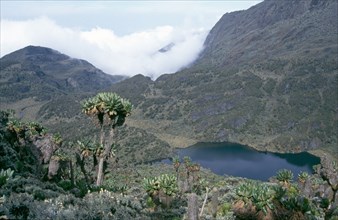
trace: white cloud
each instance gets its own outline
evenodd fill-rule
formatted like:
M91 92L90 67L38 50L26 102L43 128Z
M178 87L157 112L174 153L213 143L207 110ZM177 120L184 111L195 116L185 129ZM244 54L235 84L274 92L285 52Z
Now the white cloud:
M155 78L164 73L172 73L189 64L196 58L201 51L207 32L206 30L182 29L170 26L163 26L152 29L121 36L117 36L113 30L97 27L87 31L71 28L66 28L57 24L52 20L46 17L22 21L6 20L1 20L1 57L9 53L29 45L35 45L49 47L55 49L72 57L79 58L87 60L97 67L110 74L122 74L131 76L140 73ZM171 50L165 53L159 53L156 51L173 42L175 45Z

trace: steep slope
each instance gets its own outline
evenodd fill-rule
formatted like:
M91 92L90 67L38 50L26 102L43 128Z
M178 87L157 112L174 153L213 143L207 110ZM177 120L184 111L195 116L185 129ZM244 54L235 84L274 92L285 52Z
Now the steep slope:
M265 1L247 10L225 14L211 31L205 43L205 49L194 65L173 75L162 75L143 92L144 100L137 105L138 114L133 116L134 125L147 129L158 137L176 147L186 146L198 141L230 141L249 145L262 150L281 151L297 151L323 149L338 154L337 145L338 95L337 38L338 34L337 1ZM119 83L111 89L118 92ZM122 83L127 84L130 79Z
M198 62L203 62L217 66L224 66L253 63L272 58L307 58L314 57L317 59L335 55L337 51L337 1L327 0L317 1L319 0L283 0L279 1L271 0L267 0L247 10L225 14L210 32L205 42L205 49Z

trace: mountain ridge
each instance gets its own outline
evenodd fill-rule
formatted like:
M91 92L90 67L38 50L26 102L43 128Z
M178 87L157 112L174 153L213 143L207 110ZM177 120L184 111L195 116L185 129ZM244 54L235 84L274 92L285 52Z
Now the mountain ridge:
M24 98L31 97L36 97L39 99L48 99L51 97L43 97L44 92L50 90L57 94L62 95L69 93L92 92L106 88L112 84L117 82L125 78L124 76L111 76L94 67L93 65L86 61L72 58L55 50L49 48L36 46L28 46L9 54L1 58L1 74L0 76L1 82L0 86L1 94L6 94L6 97L2 96L0 98L4 101L7 99L14 101ZM20 97L10 93L21 91ZM38 84L46 87L40 90Z
M112 85L104 91L115 92L131 100L135 107L133 114L128 120L132 128L151 136L150 140L157 140L157 146L168 144L172 147L186 147L198 142L234 142L250 146L263 151L291 152L323 150L337 156L337 106L338 94L332 91L337 91L337 44L335 40L337 35L337 17L336 2L328 1L309 1L284 1L280 3L273 1L265 1L247 10L225 14L211 31L205 43L205 49L198 60L187 68L173 74L164 74L154 81L140 74ZM76 122L76 127L82 127L81 132L90 129L81 115L79 102L85 95L74 98L69 97L39 108L38 120L44 120L56 130L62 133L67 130ZM264 13L277 18L265 22L259 15ZM242 29L241 37L237 38L237 32L229 32L226 25L231 26L231 30ZM66 137L73 135L67 132ZM126 133L124 140L129 139ZM284 12L281 7L286 7ZM234 15L233 20L228 20ZM251 23L257 23L256 27ZM288 11L291 7L292 13Z
M320 41L330 41L331 47L322 49L332 50L332 54L337 51L337 43L334 37L337 33L337 2L328 0L323 1L309 0L303 1L265 1L258 4L245 11L234 12L223 15L210 32L204 44L205 48L200 57L195 63L203 62L205 58L215 66L236 65L251 62L257 62L259 60L293 55L300 56L313 57L318 56L317 49L323 45L327 47L329 43ZM301 45L306 48L297 48ZM302 40L308 44L301 43ZM288 53L280 53L279 51Z
M335 149L337 142L337 92L337 77L338 73L337 60L338 48L337 39L337 1L308 1L265 1L247 10L225 14L210 32L205 43L205 48L198 59L191 66L173 74L166 74L161 76L138 96L143 98L137 106L138 113L133 124L142 127L146 126L145 121L154 121L154 128L147 128L161 139L169 143L172 137L180 139L175 147L189 146L193 142L220 142L224 141L235 142L251 146L261 150L284 152L327 150L338 155ZM116 84L110 90L124 94L129 98L133 98L118 88L120 84ZM258 15L267 13L273 21L266 21ZM126 85L132 78L122 82ZM236 32L239 28L243 32Z

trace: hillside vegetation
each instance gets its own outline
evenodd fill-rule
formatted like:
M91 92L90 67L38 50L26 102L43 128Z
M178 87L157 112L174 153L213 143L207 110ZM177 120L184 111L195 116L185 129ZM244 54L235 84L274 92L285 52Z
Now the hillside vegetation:
M245 144L263 150L283 152L314 151L320 149L330 152L338 159L337 136L338 84L337 5L337 1L265 1L247 10L225 14L211 31L206 40L204 50L197 61L189 67L175 74L163 75L153 82L145 77L137 76L112 86L111 90L119 93L130 99L134 99L137 110L133 118L133 126L145 128L156 136L176 147L183 147L199 141L208 141L212 142L227 141ZM177 141L172 141L172 137L176 137ZM150 120L151 126L146 127Z
M130 127L140 130L160 143L174 147L185 147L201 141L208 142L221 142L225 141L245 144L260 150L283 152L311 151L318 154L322 151L328 152L338 158L337 141L337 132L338 78L337 61L338 47L336 39L337 33L337 2L328 0L324 1L265 1L247 10L225 14L210 32L205 43L205 48L197 61L188 68L174 74L166 74L153 81L149 78L140 75L112 84L123 78L119 76L108 76L85 61L74 59L50 49L30 46L1 58L1 109L14 108L19 116L39 121L56 132L60 132L66 139L75 138L91 133L93 128L86 123L84 117L79 113L80 101L99 90L116 92L131 101L136 108L130 119ZM74 124L77 129L71 131Z
M173 157L172 165L158 164L136 164L131 161L121 161L117 156L118 149L112 149L106 160L106 167L103 182L97 185L97 168L99 159L102 155L102 145L95 139L79 140L72 142L64 142L59 134L49 134L43 126L34 122L23 122L14 118L11 112L0 111L0 118L0 205L0 219L7 219L170 219L312 219L335 219L338 215L338 196L337 192L338 180L338 167L336 163L325 159L316 167L314 175L303 172L299 174L297 181L293 182L293 173L288 170L281 170L267 183L239 178L217 176L202 168L187 157L181 158Z

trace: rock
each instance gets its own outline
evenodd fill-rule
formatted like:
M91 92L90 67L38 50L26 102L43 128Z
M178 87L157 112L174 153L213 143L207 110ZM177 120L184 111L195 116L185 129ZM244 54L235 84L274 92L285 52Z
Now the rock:
M46 135L41 138L37 138L33 143L38 150L39 150L40 154L38 158L41 164L47 164L50 160L53 154L59 147L58 145L53 142L53 138L52 135Z

